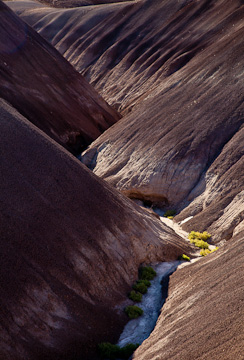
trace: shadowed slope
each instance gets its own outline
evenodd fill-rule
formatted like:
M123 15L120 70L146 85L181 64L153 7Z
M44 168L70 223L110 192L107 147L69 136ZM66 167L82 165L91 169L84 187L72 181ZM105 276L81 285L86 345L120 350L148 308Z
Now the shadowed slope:
M47 37L81 71L88 77L110 102L127 109L133 105L133 112L98 140L83 157L83 161L100 176L106 179L129 196L164 206L183 208L197 198L177 219L182 220L190 215L195 217L183 226L188 230L203 230L207 228L215 234L215 241L230 238L234 230L244 219L241 192L243 188L242 127L244 120L244 78L243 67L244 7L241 1L178 1L145 1L130 5L122 4L120 11L114 6L89 7L90 10L75 9L43 17L42 11L23 12L22 16Z
M119 116L76 71L72 67L57 51L21 20L1 1L0 6L0 95L8 101L26 117L50 136L73 152L78 152L101 134L106 129L118 120Z
M244 233L242 232L225 247L193 264L175 272L170 278L169 289L169 296L163 308L155 329L147 340L139 348L134 355L133 360L157 360L161 359L168 360L230 360L234 359L241 360L243 356L244 340L243 336L244 330L243 284L244 272L243 261L244 241Z
M139 265L144 262L173 259L183 252L189 253L192 248L157 219L141 209L93 174L72 156L21 116L18 112L1 100L0 123L1 132L0 151L1 155L0 168L0 280L0 360L10 360L29 359L33 360L54 359L95 359L96 343L103 341L115 341L126 320L123 314L123 310L129 289L136 278Z
M174 1L145 1L132 4L121 4L121 9L111 6L91 7L86 13L81 9L56 13L46 17L35 11L25 12L21 15L44 35L75 65L78 70L82 71L110 102L127 111L134 110L96 142L84 156L83 161L94 170L96 174L106 179L129 196L164 206L184 208L197 197L193 204L182 213L178 220L194 215L194 218L183 226L188 230L203 230L207 228L215 234L215 241L230 238L234 230L244 219L241 193L243 189L242 128L244 120L244 50L243 46L244 30L244 4L240 1Z
M118 124L92 144L89 150L84 153L83 160L98 175L106 179L129 196L164 206L182 209L197 198L177 219L182 220L190 215L195 217L184 225L187 230L202 230L209 228L215 235L215 242L224 239L228 240L237 225L243 221L244 217L243 213L242 192L244 184L243 171L243 162L244 84L244 50L243 46L244 28L244 7L237 2L209 2L211 9L193 15L191 6L199 7L200 1L182 9L186 18L189 10L195 20L195 26L190 38L199 41L205 37L205 47L200 49L189 62L179 69L175 62L168 61L168 69L172 69L170 76L157 83L155 78L155 87L141 103ZM184 38L188 26L188 22L177 36ZM212 32L205 36L207 27L215 28ZM163 65L162 72L167 71Z

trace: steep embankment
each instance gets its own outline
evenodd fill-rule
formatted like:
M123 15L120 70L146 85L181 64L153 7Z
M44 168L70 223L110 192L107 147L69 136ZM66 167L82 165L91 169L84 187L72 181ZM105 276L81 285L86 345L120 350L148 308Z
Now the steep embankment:
M244 340L243 336L244 330L243 282L244 272L243 261L244 241L244 232L234 238L223 248L201 260L174 273L170 278L168 298L163 308L155 329L149 338L139 348L134 355L133 360L190 360L207 360L211 359L218 360L242 360L243 354Z
M0 167L0 311L0 360L78 359L95 359L96 343L103 341L116 341L126 319L123 310L129 289L136 278L139 265L143 262L174 259L181 253L191 251L190 245L161 223L158 219L140 208L93 174L75 158L24 118L8 104L1 100L0 123L1 134L0 149L1 156Z
M97 140L83 156L83 161L93 169L95 173L110 182L130 197L138 198L149 203L158 203L164 206L180 209L186 208L178 220L193 216L184 226L187 230L208 230L215 234L214 241L229 239L237 225L243 221L243 198L242 193L244 184L243 171L243 146L244 100L243 96L244 86L244 56L243 42L244 30L244 6L237 1L193 2L178 12L166 24L162 23L161 46L161 54L171 53L171 57L161 64L160 68L151 79L155 81L154 90L146 92L147 97L126 117ZM156 39L152 39L151 52L153 52ZM175 49L174 42L179 41ZM181 47L181 54L176 50Z
M99 175L130 196L152 203L184 210L177 220L192 216L192 220L183 226L188 230L208 230L215 235L214 241L227 240L243 227L243 153L244 87L244 50L243 46L244 28L244 6L241 0L226 1L169 1L143 1L132 4L106 5L69 10L56 10L48 15L38 10L21 11L21 16L30 23L65 55L97 88L109 102L121 108L125 113L133 109L123 120L99 138L83 156L83 161Z
M69 63L49 44L20 19L0 0L0 96L9 102L27 118L54 139L73 152L77 152L84 148L104 131L119 119L119 114L109 106L87 82L81 75L77 73Z

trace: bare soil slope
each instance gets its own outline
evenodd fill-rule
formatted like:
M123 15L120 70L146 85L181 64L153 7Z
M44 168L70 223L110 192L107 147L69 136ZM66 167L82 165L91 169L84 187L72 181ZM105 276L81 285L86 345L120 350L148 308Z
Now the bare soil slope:
M184 210L177 220L193 216L184 226L186 230L208 230L215 234L213 241L227 240L243 227L244 209L242 192L244 184L243 172L244 74L244 50L243 46L244 30L244 6L241 0L162 1L142 1L130 4L106 5L84 9L60 10L48 15L40 10L22 11L21 16L30 23L66 56L95 86L111 104L121 109L124 114L132 110L123 120L99 138L83 156L83 161L98 174L129 196L154 204Z
M115 341L126 320L123 311L127 298L127 294L138 275L138 268L141 263L161 260L176 259L179 254L191 252L191 248L186 242L161 223L156 217L142 210L128 199L97 177L75 158L24 118L8 104L1 100L0 123L1 132L0 151L0 298L0 360L87 359L95 359L96 344L102 341Z
M170 278L168 299L162 310L155 329L150 336L135 353L133 360L210 360L239 360L243 359L244 340L243 336L244 330L243 282L244 274L243 260L244 244L244 233L242 232L228 243L226 247L189 266L175 272Z
M118 113L109 106L87 82L56 50L13 13L1 0L0 2L0 96L8 101L26 117L50 136L73 152L78 152L93 140L97 138L103 131L113 124L120 118Z

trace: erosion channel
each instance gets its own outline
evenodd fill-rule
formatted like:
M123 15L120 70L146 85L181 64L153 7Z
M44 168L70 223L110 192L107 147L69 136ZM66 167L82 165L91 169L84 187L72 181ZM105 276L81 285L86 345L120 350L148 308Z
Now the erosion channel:
M122 347L129 343L140 344L148 337L154 328L158 318L161 309L167 297L169 276L173 273L182 262L180 261L173 261L169 262L164 262L157 264L153 267L157 274L155 278L151 281L151 285L148 289L148 293L143 296L142 301L139 306L143 311L143 315L136 319L130 320L126 325L118 341L118 345Z

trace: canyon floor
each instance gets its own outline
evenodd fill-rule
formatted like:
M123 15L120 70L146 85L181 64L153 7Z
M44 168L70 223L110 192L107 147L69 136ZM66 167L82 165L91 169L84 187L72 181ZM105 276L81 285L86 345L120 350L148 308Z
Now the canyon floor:
M139 0L135 1L65 0L46 1L16 0L4 2L0 1L0 154L0 360L98 360L97 345L105 341L116 343L128 319L124 311L125 306L133 304L128 295L142 265L176 260L183 254L197 260L176 270L169 278L166 300L153 331L132 356L136 360L243 360L244 336L244 268L243 264L244 240L244 0ZM202 257L187 237L190 231L207 231L211 234L210 245L219 247L218 251ZM174 210L176 216L171 220L158 216L169 210Z

